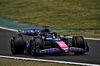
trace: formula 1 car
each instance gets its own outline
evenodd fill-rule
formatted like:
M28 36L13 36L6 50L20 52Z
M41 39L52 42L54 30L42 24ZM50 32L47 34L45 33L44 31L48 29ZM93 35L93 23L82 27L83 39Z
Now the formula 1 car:
M38 30L33 29L35 30L22 30L18 31L18 37L12 37L11 40L11 44L10 42L11 48L12 55L13 54L24 54L22 53L26 54L39 55L41 55L45 53L66 53L73 52L78 55L82 55L86 52L89 52L89 48L87 42L85 42L84 38L81 36L73 36L71 43L68 41L68 38L59 36L56 32L50 32L50 30L46 28L49 26L44 26L45 28L46 29ZM25 35L32 36L32 39L28 41L24 41L24 39L22 35Z

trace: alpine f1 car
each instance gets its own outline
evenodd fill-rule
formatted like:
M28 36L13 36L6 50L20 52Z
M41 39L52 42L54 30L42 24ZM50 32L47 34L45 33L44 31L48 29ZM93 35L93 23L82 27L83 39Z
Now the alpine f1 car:
M89 52L89 48L87 42L85 42L84 38L81 36L73 36L72 41L70 42L68 41L69 39L65 37L62 37L56 34L58 33L54 32L50 32L50 30L46 28L49 26L44 26L45 28L46 29L38 30L33 29L35 30L22 30L18 31L18 37L12 37L11 40L11 44L10 42L11 48L12 55L13 54L24 54L22 53L26 54L39 55L41 55L45 53L65 53L74 52L75 54L79 54L83 55L85 52ZM23 35L33 36L31 37L33 38L28 41L24 41Z

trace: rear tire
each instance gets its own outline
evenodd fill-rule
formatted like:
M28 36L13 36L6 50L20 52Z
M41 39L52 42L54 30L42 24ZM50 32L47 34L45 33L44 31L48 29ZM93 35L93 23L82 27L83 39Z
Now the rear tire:
M72 46L75 47L81 48L85 50L85 41L83 37L81 36L74 36L72 39ZM86 52L82 52L78 51L80 52L73 52L77 55L82 55Z
M13 37L11 40L11 44L10 42L11 46L11 50L12 54L22 54L24 52L25 46L24 41L22 37Z

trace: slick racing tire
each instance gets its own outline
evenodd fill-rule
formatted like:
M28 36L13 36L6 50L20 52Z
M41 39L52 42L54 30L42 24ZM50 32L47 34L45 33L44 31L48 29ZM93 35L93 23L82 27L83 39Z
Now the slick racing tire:
M42 48L43 50L43 42L42 38L36 38L32 41L31 42L31 54L34 56L41 56L40 51Z
M75 47L81 48L85 50L85 41L83 37L81 36L73 36L72 41L72 46ZM86 52L81 51L83 52L73 52L77 55L82 55Z
M13 37L11 40L11 44L10 42L11 46L11 50L12 54L22 54L24 52L25 46L24 41L22 37Z

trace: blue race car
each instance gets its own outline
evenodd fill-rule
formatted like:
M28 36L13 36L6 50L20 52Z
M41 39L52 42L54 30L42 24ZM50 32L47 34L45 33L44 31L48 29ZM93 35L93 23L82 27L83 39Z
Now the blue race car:
M74 52L75 54L79 54L83 55L85 52L89 52L89 48L87 42L85 42L84 38L81 36L73 36L71 43L70 41L69 43L68 38L64 37L60 37L59 34L58 36L56 32L50 32L50 30L46 28L48 27L49 26L45 26L44 25L45 29L41 30L34 30L36 29L32 30L24 30L18 31L18 37L12 37L11 40L11 44L10 42L11 46L11 50L12 54L24 54L22 53L27 54L31 54L37 56L37 55L41 55L45 53L65 53ZM32 39L28 41L24 41L24 39L22 35L25 35L32 36Z

